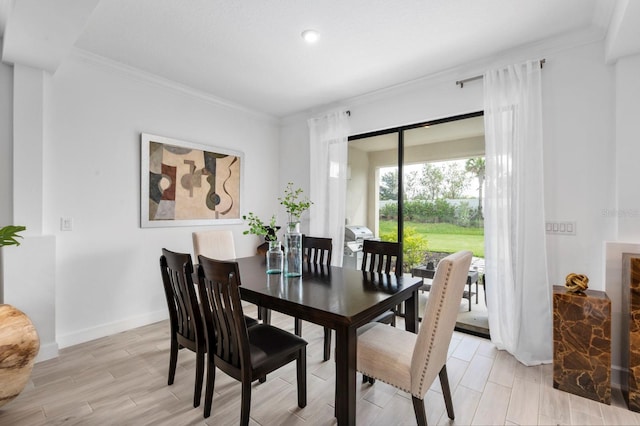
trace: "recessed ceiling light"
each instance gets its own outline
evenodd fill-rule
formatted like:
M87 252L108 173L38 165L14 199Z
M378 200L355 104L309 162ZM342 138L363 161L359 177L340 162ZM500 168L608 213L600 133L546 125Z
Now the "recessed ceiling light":
M307 29L301 33L302 38L308 43L314 43L319 39L320 35L318 31L311 29Z

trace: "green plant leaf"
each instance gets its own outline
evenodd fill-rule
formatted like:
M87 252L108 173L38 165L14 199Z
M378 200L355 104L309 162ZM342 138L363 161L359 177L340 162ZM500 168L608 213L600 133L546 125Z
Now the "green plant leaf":
M243 220L248 221L249 229L242 232L245 235L252 234L260 236L264 236L266 241L277 241L276 231L280 228L276 226L276 218L275 214L271 217L269 225L267 225L257 216L253 212L249 212L248 215L243 215Z
M0 247L4 246L13 245L17 246L21 243L15 238L23 238L18 233L26 230L25 226L8 225L0 229Z
M313 203L306 197L302 199L303 190L300 188L293 190L293 182L289 182L286 187L284 197L278 198L280 204L284 206L289 216L289 222L296 222L300 220L300 216L307 210L308 210Z

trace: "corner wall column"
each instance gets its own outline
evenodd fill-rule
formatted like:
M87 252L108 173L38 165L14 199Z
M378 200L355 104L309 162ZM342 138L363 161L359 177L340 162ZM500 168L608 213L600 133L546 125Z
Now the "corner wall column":
M40 351L36 362L58 356L58 347L55 330L55 285L56 279L55 256L55 235L43 235L44 199L44 185L45 99L45 72L31 67L15 64L14 69L13 114L13 224L27 226L19 247L7 247L3 248L4 292L5 302L26 313L32 319L40 338Z

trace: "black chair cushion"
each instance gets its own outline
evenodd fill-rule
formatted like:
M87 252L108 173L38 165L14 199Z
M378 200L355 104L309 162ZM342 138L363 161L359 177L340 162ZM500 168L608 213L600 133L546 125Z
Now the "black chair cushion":
M251 317L245 315L244 318L245 318L245 322L247 327L252 327L256 325L258 325L258 321L255 319Z
M252 365L254 369L258 369L266 362L271 361L275 358L282 358L290 354L298 351L308 343L303 339L290 333L273 326L265 324L259 324L248 328L248 332Z

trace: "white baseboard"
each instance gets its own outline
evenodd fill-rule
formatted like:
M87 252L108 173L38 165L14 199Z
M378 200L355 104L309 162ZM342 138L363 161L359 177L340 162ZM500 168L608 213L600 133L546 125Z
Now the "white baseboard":
M36 355L35 363L44 361L58 357L59 352L59 348L58 344L54 342L49 344L41 345L37 356Z
M64 348L100 338L125 331L164 320L168 318L168 310L162 310L110 323L95 327L83 329L76 332L58 336L57 341L60 348Z

